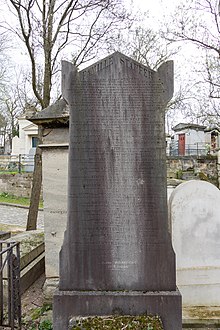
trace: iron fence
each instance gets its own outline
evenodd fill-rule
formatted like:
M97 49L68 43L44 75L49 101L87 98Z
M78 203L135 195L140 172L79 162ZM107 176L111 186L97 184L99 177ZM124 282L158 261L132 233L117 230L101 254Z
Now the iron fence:
M20 172L18 173L27 172L33 172L34 168L34 155L24 154L20 154L18 155L0 155L0 171L3 172Z
M170 156L204 156L215 152L215 150L208 144L203 143L185 144L184 147L179 145L177 140L177 142L175 142L171 143L170 148Z
M21 329L21 306L20 283L20 249L19 242L10 242L0 241L0 327L2 326L7 327L13 330L16 329Z

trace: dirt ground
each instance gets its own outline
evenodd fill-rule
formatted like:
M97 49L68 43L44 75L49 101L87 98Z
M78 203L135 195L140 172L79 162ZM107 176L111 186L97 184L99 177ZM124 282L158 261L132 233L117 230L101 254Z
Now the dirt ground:
M44 301L43 296L43 287L45 279L45 275L43 275L22 295L21 299L22 315L22 330L37 330L42 318L52 320L52 311L50 311L46 312L46 315L40 315L39 318L36 312L36 311L40 309L43 305ZM1 326L0 325L0 330L6 330L10 329L9 327ZM33 318L34 313L35 311L35 318ZM51 329L47 327L46 329Z
M45 275L44 274L36 281L35 281L33 285L23 294L21 298L22 308L22 315L26 315L30 313L33 309L34 308L42 307L43 303L43 287L45 279Z
M43 287L45 279L45 275L43 275L21 296L22 314L22 330L52 329L52 313L51 306L44 306ZM42 322L46 322L46 325L42 326Z

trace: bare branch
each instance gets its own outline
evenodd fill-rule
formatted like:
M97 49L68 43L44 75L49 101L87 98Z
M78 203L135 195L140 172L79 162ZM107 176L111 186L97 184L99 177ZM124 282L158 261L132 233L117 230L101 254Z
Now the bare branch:
M30 58L32 70L32 85L34 93L37 98L43 107L43 101L41 95L38 93L36 81L36 64L34 54L34 50L31 45L30 41L30 37L32 32L32 23L30 15L31 15L31 10L33 6L35 0L30 0L27 7L23 6L19 3L17 1L11 0L10 1L12 5L13 5L17 12L17 16L19 21L22 37L23 36L26 47ZM25 18L23 20L22 15L22 9L24 9L25 14ZM25 28L25 24L24 26L25 19L28 25L27 31Z

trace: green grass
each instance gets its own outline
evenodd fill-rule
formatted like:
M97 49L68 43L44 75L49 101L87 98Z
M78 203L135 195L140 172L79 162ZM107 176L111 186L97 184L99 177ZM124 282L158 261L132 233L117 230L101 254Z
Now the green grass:
M0 171L0 174L12 174L12 175L20 173L17 171Z
M15 169L9 170L4 170L0 169L0 174L14 175L17 174L25 173L29 173L31 172L22 171L24 170L19 171Z
M50 304L44 304L42 307L34 308L27 313L26 315L24 314L22 318L22 329L27 330L51 330L53 329L52 322L52 305Z
M25 206L29 206L30 204L30 198L22 197L18 197L4 192L0 194L0 203L8 203L17 204ZM43 208L43 201L41 200L38 207Z

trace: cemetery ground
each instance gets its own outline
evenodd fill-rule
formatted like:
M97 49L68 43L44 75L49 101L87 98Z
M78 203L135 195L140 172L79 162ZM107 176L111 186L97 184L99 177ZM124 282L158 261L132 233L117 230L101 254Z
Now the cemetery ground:
M43 287L45 276L43 275L22 295L22 324L23 330L38 330L36 329L44 330L48 330L52 329L52 305L44 305L43 291ZM199 318L206 317L213 317L214 313L216 317L220 316L220 310L210 310L202 308L199 313L198 311L193 313L193 308L189 314L190 316ZM206 323L208 324L194 324L190 327L183 323L183 330L194 330L192 329L201 330L220 330L220 325L213 325ZM158 327L152 328L153 329L162 329L158 323ZM134 330L138 330L143 329L138 327ZM126 329L133 329L128 327L123 328ZM184 314L188 311L183 311L183 316ZM104 327L99 329L105 329ZM147 328L142 328L146 330ZM115 329L114 327L111 329Z
M45 304L43 294L43 286L45 279L44 273L22 296L21 300L22 306L22 330L48 330L52 329L52 308L51 304Z
M48 330L52 329L52 314L51 305L44 305L43 289L43 285L45 280L45 275L42 275L22 296L22 330L33 330L37 329L44 330ZM188 327L184 320L183 325L183 329L189 330L192 329L205 329L209 330L220 329L220 324L217 326L216 321L220 319L220 310L217 308L216 310L212 309L202 308L199 311L191 309L189 310L183 309L183 320L188 319L187 321L188 325L192 319L193 327ZM18 224L14 225L10 224L1 224L1 230L7 230L8 228L13 231L20 231L23 225L23 231L25 224L25 218L22 212L27 212L27 209L16 207L9 206L5 205L0 205L1 215L8 219L12 218L14 222L14 215L16 212L16 224L18 220ZM195 319L203 319L206 318L206 323L195 323ZM11 209L13 213L13 217L9 216ZM208 321L212 319L212 324ZM44 212L40 212L41 214Z
M52 314L51 305L44 305L43 288L45 277L43 274L22 296L22 330L33 330L37 329L44 330L52 329ZM205 329L209 330L220 329L220 308L212 309L202 307L199 309L183 309L183 329L189 330L192 329ZM8 220L9 224L1 225L1 230L7 230L7 229L20 231L21 227L25 228L25 217L23 212L27 212L28 209L6 205L0 205L1 219ZM16 225L12 226L10 222L14 221L16 215ZM5 201L5 202L9 201L9 198ZM42 215L43 212L38 212ZM11 211L13 214L9 215ZM3 197L7 199L7 196ZM154 329L160 329L159 327ZM137 329L142 329L138 327Z
M36 329L44 330L48 330L52 329L52 305L44 305L43 290L43 286L45 278L43 274L22 296L22 330L38 330ZM201 310L193 313L193 309L192 308L190 314L183 310L183 317L186 313L192 317L197 317L199 318L208 317L212 318L214 313L216 317L220 316L220 312L219 309L214 310L201 308ZM214 325L208 324L192 324L190 327L183 323L183 330L194 330L192 329L201 330L220 330L220 325ZM153 329L163 329L159 325L158 321L158 327L152 328ZM139 327L134 330L138 330L143 329ZM128 327L123 328L126 329L133 329ZM144 329L147 330L147 328L142 328ZM104 328L99 328L104 330ZM111 329L115 329L114 327Z

